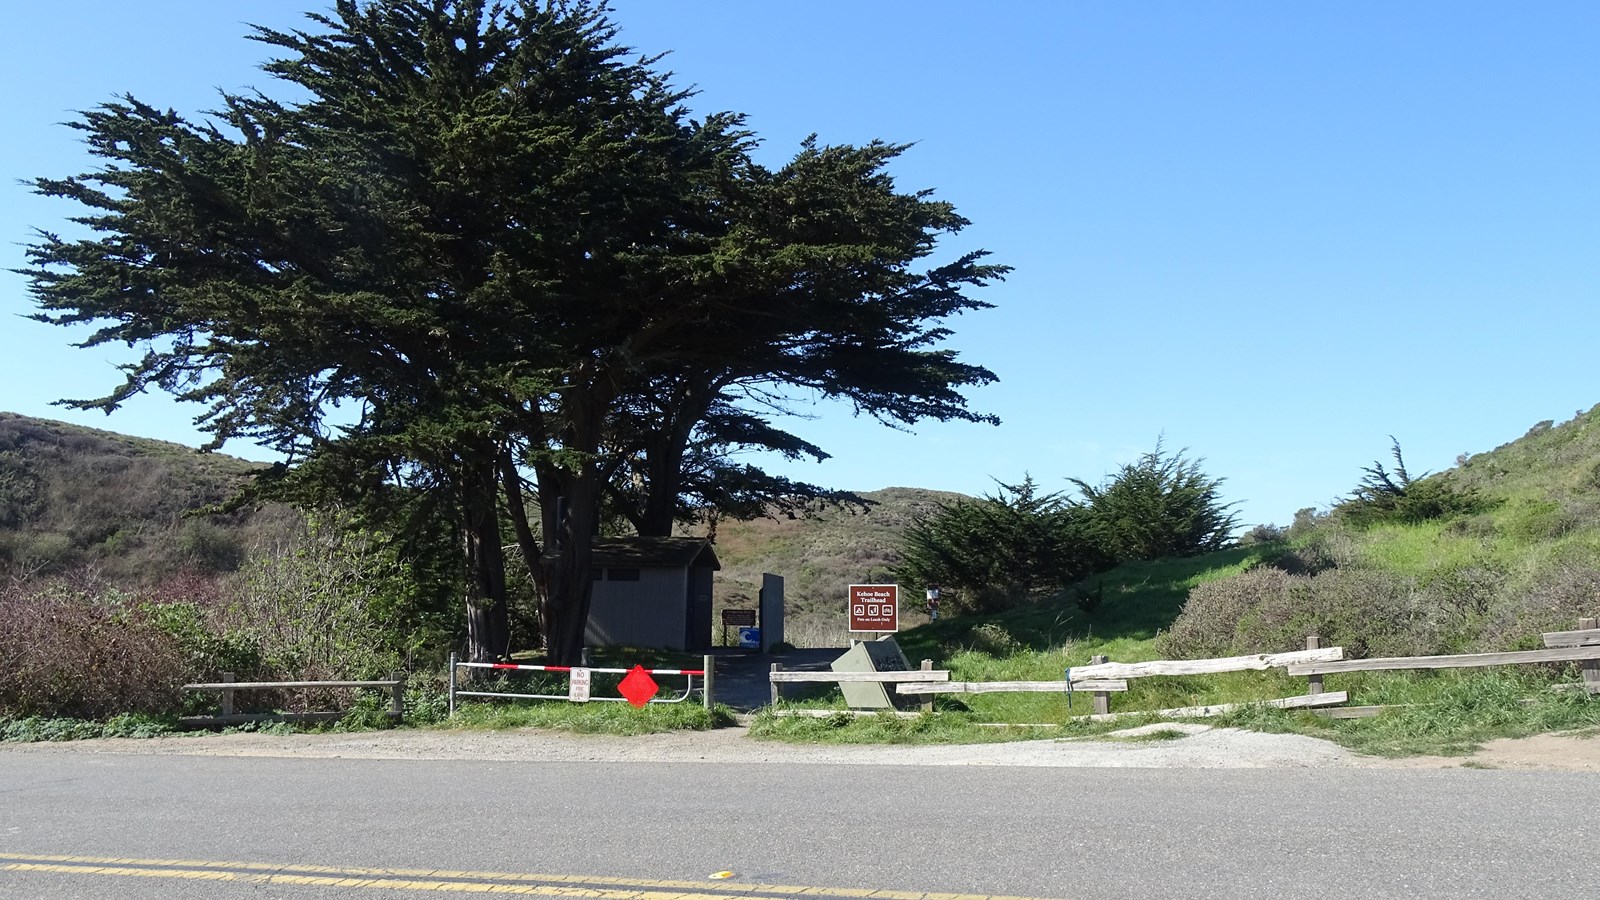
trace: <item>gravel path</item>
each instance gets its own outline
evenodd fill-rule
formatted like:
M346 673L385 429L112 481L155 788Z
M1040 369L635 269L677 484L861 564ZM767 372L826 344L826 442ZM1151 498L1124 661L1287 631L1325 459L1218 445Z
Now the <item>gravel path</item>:
M992 744L916 746L795 745L751 739L744 728L637 736L580 735L530 729L507 731L407 730L345 734L302 734L282 736L254 734L178 736L149 739L102 739L51 744L0 744L0 753L99 753L249 757L511 761L653 761L674 763L1187 768L1449 768L1470 760L1475 765L1502 768L1600 771L1600 738L1547 735L1516 741L1494 741L1473 758L1426 757L1390 760L1362 756L1323 740L1294 735L1266 734L1191 724L1155 726L1190 732L1181 739L1130 742L1048 739ZM1124 733L1131 738L1147 728Z

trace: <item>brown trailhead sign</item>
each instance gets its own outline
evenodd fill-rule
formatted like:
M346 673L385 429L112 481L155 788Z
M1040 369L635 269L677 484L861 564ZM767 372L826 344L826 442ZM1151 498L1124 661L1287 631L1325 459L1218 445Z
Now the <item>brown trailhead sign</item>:
M849 632L898 632L898 585L849 585Z
M753 609L734 609L730 608L721 610L722 626L755 626L757 622L757 611Z

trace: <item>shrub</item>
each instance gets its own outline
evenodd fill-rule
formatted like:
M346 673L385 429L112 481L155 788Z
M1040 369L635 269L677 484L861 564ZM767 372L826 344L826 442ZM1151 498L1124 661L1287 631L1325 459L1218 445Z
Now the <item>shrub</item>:
M974 649L995 657L1005 657L1013 655L1025 649L1024 645L1004 627L997 623L990 622L981 624L972 629L971 634Z
M1395 469L1391 473L1380 460L1364 470L1365 476L1350 496L1335 507L1334 513L1355 527L1368 527L1382 523L1413 523L1478 512L1485 503L1471 487L1458 488L1441 477L1428 478L1427 474L1413 478L1406 468L1399 443L1391 436Z
M1157 639L1157 650L1161 655L1176 658L1205 658L1229 655L1235 648L1235 635L1241 621L1257 609L1287 594L1291 577L1287 572L1273 568L1257 568L1233 577L1204 582L1192 589L1181 612L1168 631Z
M314 520L298 533L291 544L261 551L241 570L237 603L230 605L218 631L247 633L259 648L263 677L303 680L379 678L400 667L403 636L393 634L380 612L392 605L394 594L403 591L403 567L369 534Z
M1287 530L1285 536L1287 540L1298 540L1317 531L1320 527L1329 517L1327 513L1319 513L1313 506L1297 510L1290 526Z
M941 602L951 613L982 613L1002 611L1055 593L1071 582L1109 567L1109 561L1092 535L1086 511L1066 503L1058 494L1039 494L1030 476L1018 485L1002 485L998 495L940 505L935 512L908 527L901 538L900 560L892 575L901 584L941 587Z
M71 581L59 578L48 581L14 584L0 593L0 712L12 717L61 716L96 719L123 713L162 713L173 709L191 672L176 642L147 607L138 604L133 596L87 580Z
M1320 635L1325 646L1342 646L1350 657L1420 655L1442 651L1445 635L1442 625L1448 613L1436 596L1420 590L1412 580L1371 570L1333 569L1310 576L1293 575L1275 568L1259 568L1228 578L1203 583L1194 588L1173 627L1159 639L1158 652L1183 659L1265 652L1283 652L1303 648L1306 635Z
M1286 528L1270 523L1255 525L1240 536L1238 543L1242 546L1248 546L1277 543L1285 540L1288 532Z
M1543 645L1537 638L1542 632L1574 629L1579 618L1600 616L1600 570L1591 564L1562 560L1557 560L1536 568L1519 586L1509 589L1489 613L1483 617L1478 642L1482 648L1500 648L1512 643L1532 649Z
M1182 450L1168 456L1159 441L1154 451L1144 454L1134 463L1126 465L1097 488L1080 479L1070 479L1082 493L1092 528L1108 556L1118 562L1198 555L1227 547L1237 523L1236 515L1220 499L1221 479L1208 477L1201 469L1201 460L1186 460Z

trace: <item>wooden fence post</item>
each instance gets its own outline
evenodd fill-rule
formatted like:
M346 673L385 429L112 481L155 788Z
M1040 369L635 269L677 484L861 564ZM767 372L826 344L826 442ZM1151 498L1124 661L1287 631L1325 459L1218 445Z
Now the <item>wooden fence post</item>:
M395 683L391 688L391 700L390 717L397 723L403 720L405 683L406 676L404 672L397 670L391 674L391 678Z
M921 711L925 713L929 713L933 712L933 695L931 694L924 694L921 704ZM920 666L920 670L924 672L932 672L933 664L931 659L922 659Z
M778 681L770 681L771 693L771 702L774 706L780 701L780 689ZM771 672L775 674L781 671L781 664L774 662L771 666Z
M220 692L220 716L225 717L232 716L234 712L234 690L226 689ZM234 672L222 672L221 682L235 682L237 678Z
M1320 695L1324 689L1323 674L1308 675L1308 695ZM1315 635L1306 636L1305 650L1314 650L1321 648L1320 637Z
M1587 660L1580 663L1580 670L1583 684L1587 693L1592 694L1600 694L1600 660ZM1579 630L1595 629L1600 626L1600 619L1593 617L1584 617L1579 620Z
M1093 713L1099 715L1110 714L1110 692L1098 691L1093 693ZM1091 665L1099 665L1109 662L1107 655L1097 655L1091 657Z
M713 710L714 706L714 657L708 654L703 657L703 705L708 712Z

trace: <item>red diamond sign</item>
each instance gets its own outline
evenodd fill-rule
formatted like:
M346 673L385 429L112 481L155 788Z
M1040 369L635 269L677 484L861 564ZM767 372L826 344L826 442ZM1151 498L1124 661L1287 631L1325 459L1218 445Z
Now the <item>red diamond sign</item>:
M619 686L619 693L632 705L638 708L644 708L658 691L658 685L642 665L637 665L625 675Z

